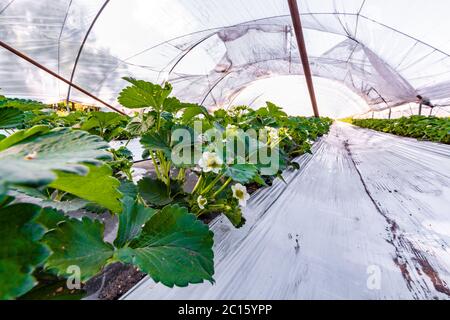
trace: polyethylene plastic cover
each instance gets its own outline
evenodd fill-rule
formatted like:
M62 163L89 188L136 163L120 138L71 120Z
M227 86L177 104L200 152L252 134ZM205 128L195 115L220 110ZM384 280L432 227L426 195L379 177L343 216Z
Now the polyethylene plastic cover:
M0 40L17 49L54 71L77 84L116 106L116 96L126 84L121 78L126 75L154 82L172 81L174 88L174 94L184 100L209 106L222 107L227 105L237 93L257 79L279 75L302 75L302 70L287 0L184 0L162 1L130 0L0 0ZM419 94L429 99L437 106L450 105L450 43L446 34L450 28L450 3L445 0L425 1L421 0L298 0L313 75L341 82L366 100L371 110L380 110L416 101ZM0 82L1 94L54 102L67 97L68 86L0 47ZM75 90L70 99L88 103L94 102Z

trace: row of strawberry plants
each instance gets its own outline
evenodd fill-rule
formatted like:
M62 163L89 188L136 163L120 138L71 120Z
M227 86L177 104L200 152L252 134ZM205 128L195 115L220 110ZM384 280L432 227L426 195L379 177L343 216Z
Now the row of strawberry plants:
M405 117L398 119L352 119L352 123L358 126L396 135L443 143L450 144L450 118L429 117L423 116L413 116L409 117Z
M290 117L272 103L255 111L247 107L237 107L227 111L221 110L211 113L199 105L181 102L176 98L170 96L172 89L169 83L162 87L145 81L127 79L131 84L119 95L119 102L124 106L138 111L131 117L104 112L66 114L46 111L38 102L0 98L0 128L9 133L0 137L0 237L2 244L0 251L0 299L35 297L43 289L38 280L52 278L52 288L60 288L53 284L76 278L84 283L102 271L107 265L118 262L135 266L158 282L171 287L199 283L205 280L213 282L214 267L212 247L214 235L200 219L209 213L224 214L234 226L239 227L245 222L242 211L249 197L246 186L253 183L265 187L287 167L299 168L292 158L309 151L313 141L328 131L332 120ZM133 180L133 156L125 146L114 151L106 141L116 137L129 139L139 136L145 151L143 156L151 162L154 170L136 183ZM100 220L87 217L106 211L117 217L118 229L113 241L105 241L105 224ZM62 291L52 293L52 297L65 297L78 294L61 285ZM272 163L259 159L262 148L266 151ZM188 177L195 175L195 186L187 186ZM254 136L243 131L252 129L258 133Z
M89 112L79 111L69 112L64 108L55 110L40 102L29 100L7 98L0 95L0 107L2 111L0 118L3 124L3 128L7 130L18 129L27 129L39 125L44 125L53 128L64 127L82 130L101 137L106 141L110 141L116 139L126 139L138 136L135 130L136 126L130 123L132 118L118 113L97 111Z

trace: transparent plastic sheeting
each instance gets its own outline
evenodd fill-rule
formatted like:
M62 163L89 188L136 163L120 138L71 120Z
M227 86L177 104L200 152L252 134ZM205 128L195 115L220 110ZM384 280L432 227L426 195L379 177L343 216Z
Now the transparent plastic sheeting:
M409 103L392 109L388 109L377 111L371 111L363 113L353 115L353 118L365 119L369 118L382 119L396 119L404 117L408 117L419 114L419 105L417 104ZM441 107L435 108L431 108L426 106L422 106L421 115L426 116L446 117L450 117L450 109Z
M116 106L116 96L126 84L121 77L130 76L156 82L171 81L174 86L174 94L184 100L199 103L209 107L227 107L238 93L258 79L280 75L303 75L287 0L183 0L161 1L135 0L0 0L0 39L66 78L74 74L74 83ZM371 110L380 110L415 101L418 94L430 99L436 105L444 107L450 104L450 43L448 39L450 3L446 0L309 0L298 0L313 75L341 82L364 99ZM0 47L0 86L3 94L53 102L67 97L67 86ZM94 102L75 90L70 98L87 103ZM74 72L75 62L80 51L79 62Z

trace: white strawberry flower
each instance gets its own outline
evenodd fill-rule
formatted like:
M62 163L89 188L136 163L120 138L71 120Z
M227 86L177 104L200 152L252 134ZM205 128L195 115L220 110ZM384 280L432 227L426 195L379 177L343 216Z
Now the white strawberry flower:
M289 132L288 128L283 127L283 129L282 127L279 131L279 134L282 136L286 136L289 140L293 140L292 136L289 133Z
M272 142L278 140L279 138L279 134L277 129L270 127L265 127L266 131L267 129L268 135L268 136Z
M226 129L225 133L227 137L232 137L237 135L239 131L238 132L239 128L238 127L234 125L228 124L226 128Z
M222 168L223 164L223 162L217 154L213 152L204 152L201 159L199 161L198 165L202 168L203 172L213 172L217 174L219 173Z
M207 141L207 137L203 134L199 134L197 137L196 142L202 144L206 143Z
M238 183L232 186L233 196L235 198L239 201L239 205L243 207L245 207L250 196L247 191L246 187Z
M205 209L205 205L206 206L208 202L206 198L201 195L197 198L197 203L199 207L201 210Z
M179 111L175 114L175 118L177 119L181 119L183 117L184 111L182 110L180 111Z

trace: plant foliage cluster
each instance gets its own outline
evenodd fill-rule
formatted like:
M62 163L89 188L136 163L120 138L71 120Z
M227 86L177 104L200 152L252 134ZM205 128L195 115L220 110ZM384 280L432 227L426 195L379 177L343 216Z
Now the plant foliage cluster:
M132 117L106 112L76 112L54 111L39 102L0 97L0 128L6 133L0 136L0 277L0 299L31 298L79 298L80 293L66 290L59 284L72 275L73 266L78 267L83 284L99 273L109 264L118 262L134 265L158 282L170 287L214 281L213 234L200 218L209 213L224 214L234 226L239 227L245 222L242 211L249 197L246 186L252 184L266 186L286 168L299 166L292 159L310 150L313 141L328 131L332 120L290 117L272 103L257 110L242 106L210 113L203 106L182 102L171 96L172 85L159 86L148 82L127 78L130 84L119 96L119 102L125 107L137 110ZM229 153L217 149L217 145L204 136L209 128L216 130L226 139L234 130L267 128L269 132L268 147L279 149L281 154L279 170L271 175L265 175L261 164L241 164ZM154 170L139 181L133 181L133 154L125 147L113 150L107 142L116 139L129 140L138 137ZM191 133L196 143L189 147L203 155L198 163L177 164L172 160L174 152L181 142L172 140L171 131L181 127ZM113 240L106 241L105 225L101 218L95 219L89 217L107 212L115 216L119 227ZM202 122L202 132L195 132L194 121ZM188 177L195 176L195 185L188 187ZM252 140L242 139L241 143L251 147Z
M429 117L423 116L413 116L411 117L405 117L398 119L353 119L352 123L358 126L396 135L415 138L421 140L425 140L443 143L450 144L450 118Z

